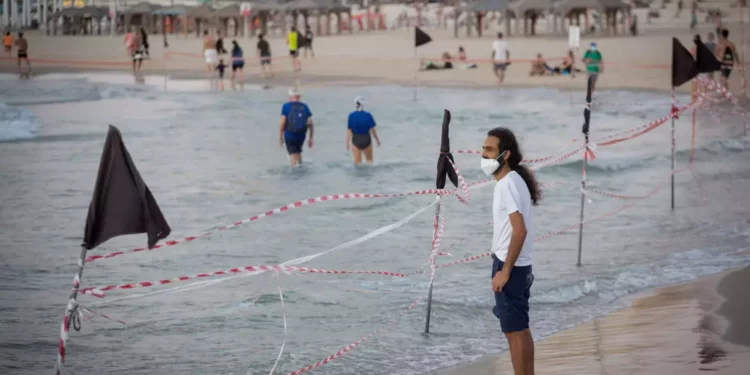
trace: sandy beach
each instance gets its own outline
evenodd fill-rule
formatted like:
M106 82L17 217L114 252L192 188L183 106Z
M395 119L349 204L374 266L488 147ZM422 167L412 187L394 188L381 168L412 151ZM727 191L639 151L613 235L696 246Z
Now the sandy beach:
M576 90L585 88L585 73L573 78L565 76L529 77L530 61L540 52L551 66L557 66L568 49L568 37L508 37L512 63L507 72L505 84L499 85L491 70L490 55L494 32L488 32L483 37L453 38L452 30L427 29L434 41L414 51L412 30L386 31L352 35L348 34L317 38L315 42L315 58L302 56L303 71L297 74L293 72L284 39L269 38L274 59L273 68L277 74L275 78L260 78L258 61L254 59L256 39L236 38L249 60L245 68L246 82L255 84L286 85L299 81L303 85L390 83L417 85L465 87L550 87ZM692 34L685 27L668 30L657 30L641 36L592 37L582 36L580 50L576 51L576 63L581 67L580 57L591 41L597 41L604 58L605 70L598 82L599 88L670 91L671 38L676 35L687 49L692 46ZM104 70L131 71L131 63L122 47L122 36L47 36L33 33L28 36L34 73ZM200 41L193 36L168 36L169 49L165 52L162 35L151 35L150 40L151 59L143 63L142 74L166 74L171 78L205 78L207 73L203 61ZM460 66L453 70L431 71L418 71L422 59L438 60L444 51L456 56L459 45L466 49L468 59L478 65L475 69L464 69ZM15 60L0 59L0 72L15 72ZM738 24L728 24L737 48L741 49ZM739 87L742 78L739 71L731 76L730 86ZM707 24L697 30L703 35L714 29ZM687 93L691 85L683 85L678 91ZM228 37L227 44L235 38Z
M750 364L750 328L747 318L750 314L750 304L745 289L750 281L750 267L709 276L692 283L661 288L644 296L633 297L632 306L559 333L536 343L535 371L540 374L699 374L707 371L730 375L746 374ZM452 375L465 374L480 375L513 374L513 369L508 354L482 359L470 364L435 372L431 375Z

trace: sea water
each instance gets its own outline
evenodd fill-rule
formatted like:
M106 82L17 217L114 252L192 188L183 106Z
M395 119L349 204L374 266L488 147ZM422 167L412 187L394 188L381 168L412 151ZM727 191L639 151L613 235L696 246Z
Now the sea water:
M3 76L4 91L0 95L0 291L0 371L4 374L37 374L52 370L65 309L108 124L118 126L134 161L172 227L172 239L199 234L305 198L334 193L397 193L433 188L444 108L451 111L451 149L479 150L488 129L501 125L515 130L526 158L542 157L558 151L581 133L584 93L546 89L510 89L488 90L420 88L416 102L411 88L394 86L307 88L302 84L302 100L310 105L315 123L315 147L305 150L303 167L290 170L284 149L278 145L280 108L288 87L207 93L198 83L176 84L165 92L158 78L139 86L111 75L50 75L23 82ZM127 326L99 317L84 322L80 332L71 331L66 362L68 374L268 374L286 339L276 373L285 373L318 361L382 327L371 340L313 372L324 374L418 374L500 352L507 346L493 315L489 257L478 261L436 270L430 334L424 335L425 301L403 316L401 311L428 292L429 271L405 279L373 275L280 274L228 277L147 289L109 291L106 298L78 297L81 305L128 322ZM586 196L586 219L595 218L629 204L635 206L584 227L582 266L577 268L577 228L535 244L531 313L532 330L537 339L623 306L621 297L660 285L690 281L700 276L750 263L740 252L748 245L750 157L742 120L722 106L722 118L702 109L697 116L696 163L692 171L676 175L676 208L670 212L670 123L633 140L595 150L596 159L587 166L588 186L615 194L640 196L661 185L665 188L644 200L621 200L591 193ZM324 251L393 223L433 203L435 196L325 202L298 208L186 244L89 263L83 275L83 287L162 279L250 265L277 264ZM332 270L367 270L415 272L429 259L434 208L429 208L402 226L364 242L316 258L301 265ZM441 212L447 219L441 250L453 255L438 257L439 264L489 251L491 239L491 184L471 191L468 206L451 196L444 197ZM669 112L670 96L661 93L603 90L596 93L591 123L591 140L649 122ZM539 182L564 182L545 190L542 202L533 212L539 237L579 222L581 154L536 172ZM375 152L375 165L355 168L344 144L347 117L356 94L365 97L383 143ZM677 168L686 166L690 157L691 114L683 114L677 122ZM145 234L115 238L89 253L98 254L145 245ZM468 182L484 179L477 155L454 155ZM283 292L287 330L285 339L279 291Z

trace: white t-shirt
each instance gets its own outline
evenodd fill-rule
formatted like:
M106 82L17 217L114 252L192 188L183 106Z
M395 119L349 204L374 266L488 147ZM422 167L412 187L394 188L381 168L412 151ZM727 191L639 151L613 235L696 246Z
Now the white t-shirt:
M508 45L507 41L501 39L497 39L492 43L492 47L494 59L495 62L502 61L507 61L507 55Z
M515 266L528 266L532 264L532 251L534 236L533 221L531 213L531 197L526 183L517 172L511 171L495 184L492 210L494 227L493 232L492 251L502 262L506 260L511 239L512 229L509 217L511 213L518 211L523 217L527 232L526 238L519 256L516 261Z

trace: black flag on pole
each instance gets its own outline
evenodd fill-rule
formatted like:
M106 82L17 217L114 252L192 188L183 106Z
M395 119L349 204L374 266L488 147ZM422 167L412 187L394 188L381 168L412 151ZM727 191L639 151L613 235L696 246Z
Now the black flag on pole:
M93 196L89 207L84 236L83 246L87 249L92 249L114 237L128 234L147 233L148 239L148 247L152 248L158 241L168 236L171 230L149 189L143 181L130 156L121 137L120 131L115 127L110 125L108 134L104 146Z
M696 49L697 47L696 58L696 62L697 68L700 73L706 73L718 71L722 69L721 63L716 57L713 51L712 51L703 43L697 40Z
M429 35L419 28L420 27L415 26L415 48L419 47L432 41L432 39Z
M691 54L677 39L673 37L672 66L672 87L678 87L696 77L699 72L696 63Z
M437 165L437 170L436 189L444 189L446 182L446 175L450 180L454 186L458 187L458 180L456 172L451 164L447 159L454 160L450 151L449 130L449 126L451 118L451 114L448 110L444 110L444 117L442 125L442 129L440 154Z

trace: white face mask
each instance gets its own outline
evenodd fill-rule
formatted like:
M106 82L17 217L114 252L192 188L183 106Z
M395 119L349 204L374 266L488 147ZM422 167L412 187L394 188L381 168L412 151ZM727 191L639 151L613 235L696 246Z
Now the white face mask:
M504 156L505 152L504 152L496 159L490 159L482 158L480 166L484 173L489 176L493 175L501 166L501 162L497 160Z
M485 174L489 176L493 174L500 166L500 162L495 159L488 159L482 158L481 161L481 168Z

